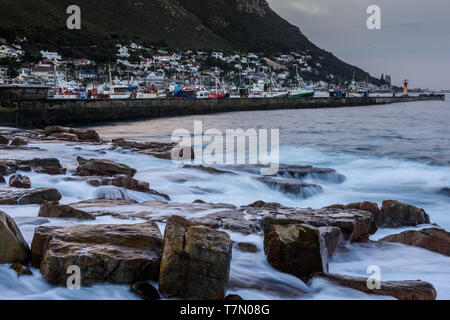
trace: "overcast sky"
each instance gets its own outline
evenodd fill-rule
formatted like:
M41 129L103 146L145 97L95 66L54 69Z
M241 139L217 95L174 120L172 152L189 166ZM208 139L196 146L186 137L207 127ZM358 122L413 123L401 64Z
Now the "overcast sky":
M450 89L450 0L268 0L272 8L291 23L300 27L301 31L314 43L320 47L332 52L338 57L349 63L359 66L375 76L390 73L395 84L400 84L405 77L410 80L410 87L417 87L439 89ZM381 9L382 30L369 30L365 24L368 17L366 13L367 7L373 4L379 5Z

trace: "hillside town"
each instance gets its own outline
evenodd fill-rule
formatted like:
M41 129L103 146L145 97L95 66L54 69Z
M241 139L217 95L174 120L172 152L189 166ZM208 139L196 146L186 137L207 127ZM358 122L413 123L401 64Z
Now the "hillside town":
M126 45L116 44L116 56L110 58L108 63L100 63L84 58L66 58L57 52L41 49L38 61L31 63L24 63L25 52L21 44L27 39L18 39L13 43L7 43L5 39L0 39L0 84L44 85L51 87L54 98L162 98L167 96L193 98L251 97L255 98L290 97L303 97L337 95L361 96L371 94L393 94L390 75L381 76L381 86L370 83L368 78L343 81L338 74L327 74L322 71L321 57L314 57L306 52L291 52L284 54L272 54L245 52L232 52L181 50L164 49L153 47L148 48L133 42Z

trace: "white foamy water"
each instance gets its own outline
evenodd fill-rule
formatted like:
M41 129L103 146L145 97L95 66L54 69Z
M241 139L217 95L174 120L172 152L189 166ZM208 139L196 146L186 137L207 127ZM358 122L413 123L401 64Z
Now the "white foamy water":
M33 145L48 150L2 151L0 158L57 157L68 170L75 170L77 155L87 158L105 158L124 163L137 169L136 179L149 182L151 188L169 195L174 202L189 203L198 199L214 203L229 203L239 206L261 200L281 203L286 206L319 208L333 204L366 201L377 202L380 206L382 200L394 199L424 208L430 216L431 221L450 231L450 198L437 192L440 188L450 187L450 160L447 156L449 148L449 129L441 125L438 118L426 136L434 135L430 141L419 137L425 130L422 125L416 134L405 123L420 123L421 109L414 104L412 114L399 119L399 124L386 131L386 124L379 125L376 121L392 121L383 111L401 112L391 106L359 109L347 108L327 111L339 118L318 118L319 126L308 125L300 129L299 122L313 119L325 111L311 110L290 110L160 119L143 122L120 124L96 128L102 136L130 138L149 141L167 140L173 128L188 127L192 120L205 120L210 127L246 128L255 125L255 117L260 120L258 126L269 128L267 119L279 114L281 127L281 163L332 167L347 178L340 184L309 178L306 182L321 184L323 192L305 200L277 192L255 179L255 174L240 172L236 175L214 175L191 169L183 169L181 165L148 156L122 151L112 151L106 146L81 145L42 143ZM367 243L363 244L346 244L333 255L329 265L330 272L367 277L367 266L376 265L381 268L382 280L423 280L431 282L437 289L439 299L450 299L450 258L433 252L398 244ZM293 276L276 271L267 262L263 252L262 236L228 232L233 240L255 243L260 250L257 254L244 253L234 248L231 268L229 293L236 293L247 299L392 299L389 297L375 296L337 286L318 279L306 284ZM0 269L0 299L135 299L126 286L100 285L76 291L51 286L42 279L38 270L33 269L34 275L19 278L4 264ZM69 180L71 173L55 176L26 172L35 187L57 188L63 196L61 202L66 204L94 198L99 195L99 190L84 182ZM39 206L10 206L0 205L0 209L13 217L37 217ZM142 220L124 220L106 216L85 223L138 223ZM387 235L410 229L419 229L427 226L420 226L416 228L382 229L370 238L375 241ZM140 202L154 200L155 196L127 190L125 195ZM27 242L31 243L35 225L21 223L20 228ZM50 219L50 224L67 225L80 222L69 219ZM369 126L369 118L375 123L362 132L361 123ZM332 126L345 126L344 134ZM404 111L408 107L399 105L399 109ZM356 130L352 125L359 119ZM417 154L422 155L416 160L412 160ZM385 143L387 151L381 151ZM165 224L159 224L162 232ZM114 193L118 190L105 190Z

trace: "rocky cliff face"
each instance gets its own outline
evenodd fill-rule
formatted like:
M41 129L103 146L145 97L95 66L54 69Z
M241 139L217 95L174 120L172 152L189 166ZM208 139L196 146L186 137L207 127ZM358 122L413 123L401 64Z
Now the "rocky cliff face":
M236 7L239 12L247 13L256 14L262 17L264 17L270 9L268 4L266 0L236 0Z

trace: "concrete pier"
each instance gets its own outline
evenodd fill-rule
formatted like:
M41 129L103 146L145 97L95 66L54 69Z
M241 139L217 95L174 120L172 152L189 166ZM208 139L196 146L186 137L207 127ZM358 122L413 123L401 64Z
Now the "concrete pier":
M49 89L44 87L11 87L1 86L0 91L0 126L29 127L44 127L50 125L89 124L97 122L146 119L184 115L205 114L224 112L260 110L287 109L327 108L346 107L358 107L403 102L437 100L445 100L445 95L438 95L414 97L380 97L358 98L312 98L296 99L286 98L264 99L132 99L114 100L104 99L82 100L62 100L46 99L44 93Z

